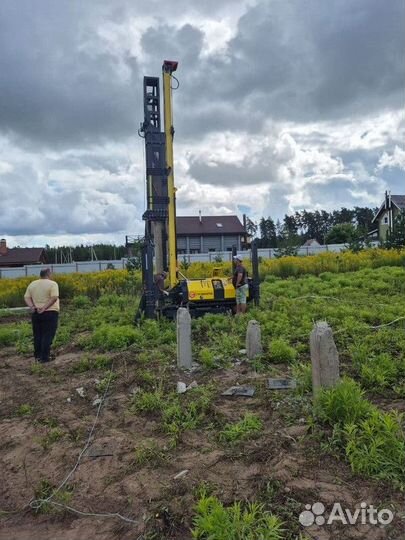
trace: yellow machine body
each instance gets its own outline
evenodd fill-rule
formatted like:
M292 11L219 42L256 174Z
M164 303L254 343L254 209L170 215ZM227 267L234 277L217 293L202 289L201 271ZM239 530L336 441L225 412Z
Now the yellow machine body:
M196 303L200 302L224 300L235 301L235 290L231 278L214 276L214 277L197 279L186 279L188 295L188 300Z

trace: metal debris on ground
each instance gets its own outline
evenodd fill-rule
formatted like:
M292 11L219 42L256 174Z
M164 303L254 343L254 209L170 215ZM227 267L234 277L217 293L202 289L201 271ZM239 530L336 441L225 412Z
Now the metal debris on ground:
M114 449L108 446L98 445L94 445L87 449L87 451L83 454L87 457L95 458L102 457L109 457L114 455L113 450Z
M276 390L291 389L295 389L296 387L296 380L294 379L280 378L269 378L267 382L267 386L269 389Z
M193 388L197 387L198 385L197 381L194 380L194 381L187 386L184 382L179 381L178 383L177 381L177 393L181 394L186 392Z
M197 363L193 362L191 365L191 369L187 370L191 372L199 371L201 370L201 366Z
M84 387L78 387L80 388L76 388L76 391L80 397L84 398L85 396L85 394Z
M226 396L240 396L251 397L253 396L255 392L255 388L250 386L232 386L222 393L221 395Z
M187 469L185 470L183 470L177 474L173 477L174 480L179 479L183 477L188 474L189 470Z
M180 394L185 393L187 389L187 385L183 382L179 381L178 383L177 381L177 393Z
M102 399L100 397L96 397L93 401L93 406L97 406L101 403Z
M239 352L239 354L244 355L246 355L247 354L247 350L245 349L240 349Z

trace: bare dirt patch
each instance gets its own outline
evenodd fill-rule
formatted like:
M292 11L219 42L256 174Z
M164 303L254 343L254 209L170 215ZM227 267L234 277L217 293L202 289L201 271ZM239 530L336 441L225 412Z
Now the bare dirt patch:
M0 480L2 488L0 492L0 539L17 540L73 540L86 538L111 539L190 539L193 510L199 490L203 487L212 491L226 504L237 500L260 500L285 521L289 539L296 538L300 531L315 540L348 540L361 538L376 540L400 540L405 537L403 495L388 486L354 476L345 462L322 452L321 443L305 420L304 404L290 393L280 394L266 390L263 376L255 374L243 363L231 369L193 373L186 376L171 369L166 382L175 389L178 379L188 383L196 380L199 385L212 383L215 387L211 416L203 426L182 434L176 447L170 447L168 438L154 415L135 414L129 407L133 388L142 387L132 353L115 355L114 370L116 377L112 384L91 444L76 471L66 484L61 502L79 511L93 513L118 513L138 523L130 524L116 517L81 516L68 510L50 506L37 513L27 505L48 485L53 488L60 484L74 465L88 435L96 414L97 383L104 375L96 370L77 373L72 369L83 356L81 352L63 353L39 372L32 371L32 360L16 355L11 348L0 353ZM305 505L317 501L343 503L352 508L364 501L380 506L389 505L397 512L394 522L386 528L365 526L335 527L311 527L304 531L297 519ZM264 428L260 437L235 446L218 442L218 424L238 421L247 411L261 417ZM141 463L135 463L135 448L153 441L163 454L163 458ZM235 384L253 384L257 390L253 398L220 396L223 390ZM173 478L184 470L189 471L177 480ZM83 387L84 398L77 392Z

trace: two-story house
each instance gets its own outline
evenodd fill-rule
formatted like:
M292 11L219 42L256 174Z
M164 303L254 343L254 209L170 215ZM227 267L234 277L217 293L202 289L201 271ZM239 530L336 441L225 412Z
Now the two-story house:
M177 236L177 248L178 254L201 253L231 251L234 245L239 250L241 250L246 238L246 233L244 227L236 215L216 216L179 216L176 218Z
M372 222L378 225L378 237L380 241L386 241L388 231L392 231L395 220L401 211L405 211L405 195L392 195L386 191L384 202L381 205Z

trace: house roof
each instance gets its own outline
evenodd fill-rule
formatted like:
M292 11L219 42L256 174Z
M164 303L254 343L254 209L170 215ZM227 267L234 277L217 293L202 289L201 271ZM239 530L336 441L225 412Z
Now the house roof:
M308 239L302 246L303 247L318 246L322 245L315 239Z
M0 266L5 266L15 264L19 264L23 265L28 264L36 264L40 262L44 252L44 248L8 248L6 254L0 254Z
M397 208L401 210L405 210L405 195L391 195L391 201ZM379 217L381 213L385 208L385 199L384 201L375 215L372 221L373 222Z
M236 215L227 215L225 216L201 216L201 221L199 216L178 216L176 219L177 235L181 235L185 236L192 235L227 234L245 234L245 231L239 219Z
M392 195L391 198L392 202L400 209L405 209L405 195Z

